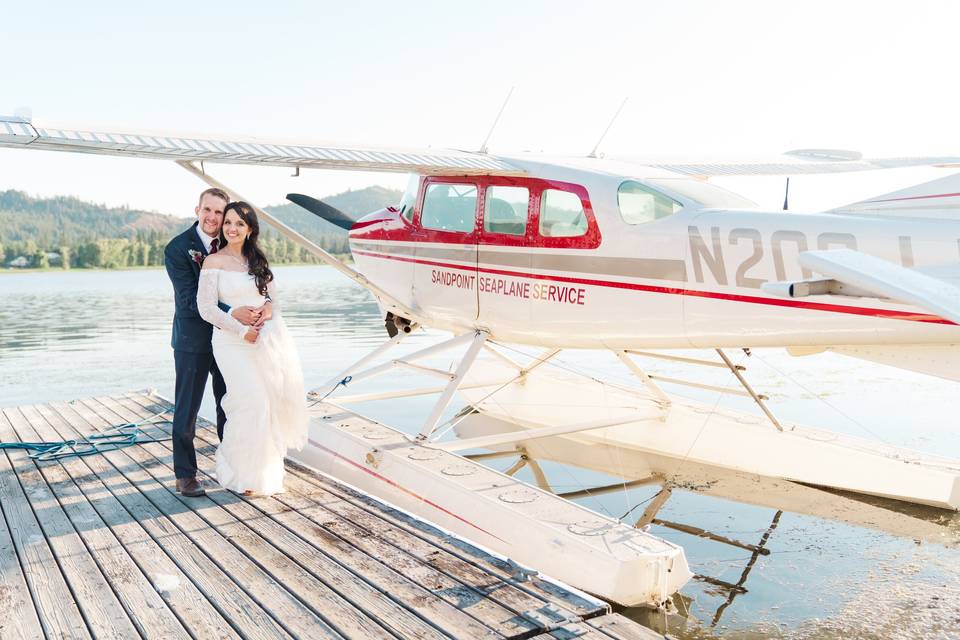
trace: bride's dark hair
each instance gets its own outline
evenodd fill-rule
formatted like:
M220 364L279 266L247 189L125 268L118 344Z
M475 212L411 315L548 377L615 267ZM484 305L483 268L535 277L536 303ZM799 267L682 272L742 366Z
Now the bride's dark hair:
M248 274L254 276L257 289L261 295L267 296L267 284L273 280L273 275L265 255L258 245L259 231L259 222L252 206L242 201L235 201L229 203L224 210L224 217L231 209L243 220L250 230L250 234L243 243L241 253L247 261L249 269ZM226 239L221 228L220 239L220 246L226 246Z

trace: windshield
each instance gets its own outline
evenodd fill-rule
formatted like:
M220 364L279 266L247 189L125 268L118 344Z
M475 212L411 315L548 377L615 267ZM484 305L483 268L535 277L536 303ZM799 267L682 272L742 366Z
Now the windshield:
M397 207L401 212L402 217L409 221L413 220L412 219L418 193L420 175L414 174L409 174L407 186L405 191Z
M646 181L655 186L668 190L692 200L708 208L754 209L759 207L756 203L740 195L704 181L685 179L650 179Z

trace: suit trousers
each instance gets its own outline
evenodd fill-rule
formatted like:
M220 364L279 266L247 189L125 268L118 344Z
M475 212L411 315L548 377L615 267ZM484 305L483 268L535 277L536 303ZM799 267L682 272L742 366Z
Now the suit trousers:
M225 384L212 353L193 353L174 350L176 379L175 388L175 405L172 432L173 455L175 475L177 479L192 478L197 475L197 466L194 442L197 417L203 397L208 375L212 375L214 396L216 405L218 438L222 440L226 417L221 405L222 399L226 392Z

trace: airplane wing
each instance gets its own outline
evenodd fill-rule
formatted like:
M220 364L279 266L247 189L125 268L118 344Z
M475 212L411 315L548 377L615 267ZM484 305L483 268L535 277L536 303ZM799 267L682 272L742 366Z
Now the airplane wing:
M883 298L918 307L960 325L960 263L917 268L908 268L850 249L819 250L800 253L799 262L805 268L823 275L824 279L764 284L763 289L769 293L786 297L804 297L810 295L829 294L860 297L865 296Z
M0 115L0 147L23 148L187 161L200 161L271 166L434 174L524 175L526 171L507 160L489 154L443 149L400 150L382 148L280 143L251 138L231 140L185 135L76 128L40 127L24 117ZM660 169L693 177L791 175L849 172L917 166L960 166L960 157L948 156L906 157L864 159L860 153L854 151L823 149L799 149L774 158L744 160L718 159L714 161L669 161L653 158L622 158L624 162Z
M714 161L662 161L655 158L610 158L698 178L725 176L742 176L805 175L853 172L921 166L947 167L960 165L960 156L936 156L865 158L857 151L822 149L799 149L786 152L781 156L770 158L746 159L718 159Z
M523 175L525 171L501 159L485 154L442 149L409 150L272 143L255 139L241 140L226 140L166 134L44 127L37 126L27 119L14 116L0 116L0 147L33 149L186 161L208 161L224 163L328 169L436 174L443 173L498 175Z

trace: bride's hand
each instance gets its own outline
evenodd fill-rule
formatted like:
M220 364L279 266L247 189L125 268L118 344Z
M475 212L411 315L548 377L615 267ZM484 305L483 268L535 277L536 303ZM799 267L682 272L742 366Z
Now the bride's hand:
M259 324L272 319L272 303L269 300L256 310L260 312L260 319Z
M259 336L259 328L250 327L246 332L243 337L245 341L252 344L256 343Z

